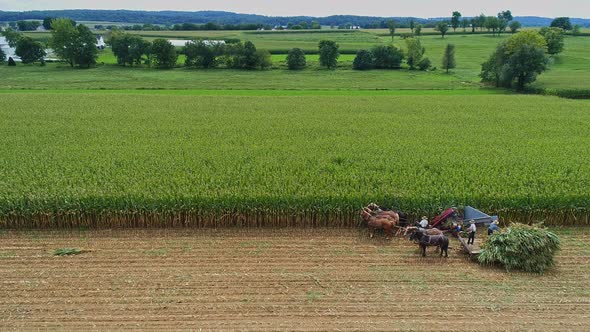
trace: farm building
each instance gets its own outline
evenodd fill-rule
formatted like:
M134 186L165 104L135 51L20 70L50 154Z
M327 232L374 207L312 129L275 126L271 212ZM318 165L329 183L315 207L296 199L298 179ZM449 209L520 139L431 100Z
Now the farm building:
M106 47L106 44L102 35L99 35L97 38L97 48L102 50L103 49Z
M192 40L179 40L169 39L171 40L168 40L173 46L177 47L181 47L186 46L187 43L191 41ZM216 45L225 45L225 41L223 40L203 40L204 44L209 46Z
M6 41L5 37L1 36L0 37L0 49L2 49L6 55L6 59L10 58L11 57L16 61L20 61L20 59L15 53L15 49L9 46L7 41Z

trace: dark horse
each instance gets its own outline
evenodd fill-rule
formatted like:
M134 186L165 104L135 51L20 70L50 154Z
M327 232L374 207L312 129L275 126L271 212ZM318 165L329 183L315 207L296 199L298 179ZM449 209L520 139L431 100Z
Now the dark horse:
M435 246L439 247L440 251L441 258L444 250L445 257L448 257L448 253L449 241L447 237L443 235L427 235L424 230L419 229L410 236L410 240L417 240L421 248L421 252L422 256L426 256L426 246Z

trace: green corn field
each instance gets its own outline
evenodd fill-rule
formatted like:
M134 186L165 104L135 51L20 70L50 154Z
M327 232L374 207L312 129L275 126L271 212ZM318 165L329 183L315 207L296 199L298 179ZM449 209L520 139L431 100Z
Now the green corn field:
M589 225L590 205L590 103L549 97L514 95L409 95L391 96L374 94L290 96L288 91L276 96L211 96L126 93L79 93L69 94L34 92L0 94L0 224L1 228L135 227L210 227L233 226L256 227L346 227L358 224L358 209L370 202L405 211L411 218L424 214L433 216L446 207L470 205L513 221L543 221L547 224Z

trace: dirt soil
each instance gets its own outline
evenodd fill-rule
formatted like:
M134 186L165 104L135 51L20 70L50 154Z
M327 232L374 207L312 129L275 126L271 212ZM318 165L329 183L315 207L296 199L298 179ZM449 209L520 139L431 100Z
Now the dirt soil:
M439 330L467 331L510 330L590 330L590 228L558 230L564 245L557 258L558 266L544 275L527 274L480 266L466 258L455 239L451 242L450 258L439 258L431 248L426 258L419 257L417 246L399 238L389 242L379 238L370 240L366 232L355 230L310 230L294 229L272 230L176 230L41 232L3 231L0 236L0 330L178 330L241 330L245 331L286 330L322 331L329 330L387 331L398 330L428 331ZM59 248L78 248L90 251L76 256L54 257L52 251Z

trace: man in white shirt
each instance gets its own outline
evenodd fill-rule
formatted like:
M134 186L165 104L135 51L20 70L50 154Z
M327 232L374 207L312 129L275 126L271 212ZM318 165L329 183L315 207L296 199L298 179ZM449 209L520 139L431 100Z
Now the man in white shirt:
M467 244L474 244L475 235L476 231L476 227L475 222L476 221L472 220L470 222L470 227L468 228L469 234L469 236Z
M420 220L420 224L419 222L421 228L427 228L429 224L429 223L426 216L423 216L421 222Z

